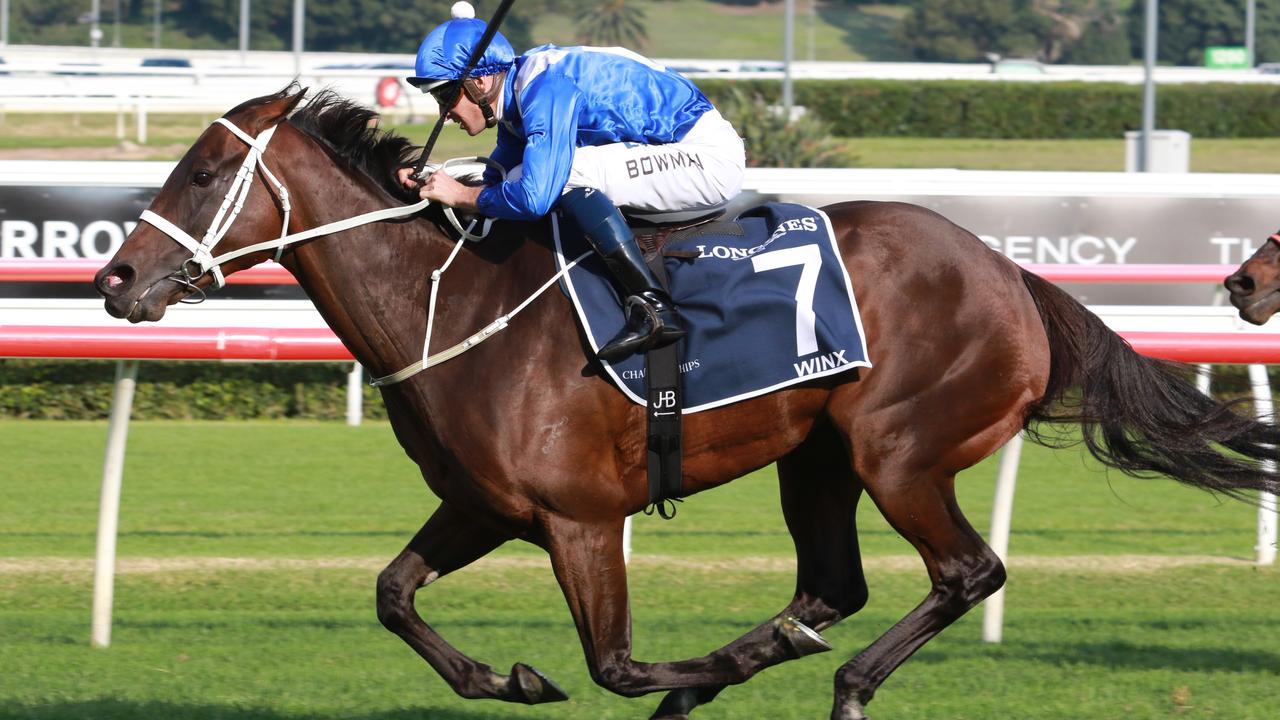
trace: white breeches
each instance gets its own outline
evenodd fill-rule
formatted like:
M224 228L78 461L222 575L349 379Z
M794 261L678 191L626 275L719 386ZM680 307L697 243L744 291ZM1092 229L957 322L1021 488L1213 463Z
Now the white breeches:
M744 144L734 128L713 108L702 115L680 142L656 145L621 143L576 148L567 188L588 187L604 192L616 205L645 212L666 212L718 208L741 192L745 162Z

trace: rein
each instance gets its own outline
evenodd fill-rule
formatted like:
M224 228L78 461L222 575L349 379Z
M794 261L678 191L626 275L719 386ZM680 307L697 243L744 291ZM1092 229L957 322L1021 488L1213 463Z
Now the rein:
M499 317L479 331L457 344L433 356L429 356L429 348L432 332L435 307L440 279L463 245L459 241L443 266L432 272L431 280L432 284L429 303L427 329L423 347L423 359L393 374L371 379L370 385L377 387L398 383L428 368L458 356L507 327L511 320L583 260L592 254L589 250L568 263L510 312Z
M199 303L204 299L204 291L193 284L206 273L211 273L219 290L226 284L221 265L252 253L276 249L275 260L279 261L287 246L373 223L412 215L428 207L431 201L425 200L406 206L373 211L292 234L287 233L291 210L288 189L265 164L263 156L278 126L267 128L255 139L225 118L219 118L214 123L224 126L249 146L249 151L211 224L199 242L175 224L150 210L144 210L140 218L192 252L192 257L183 262L178 271L167 277L200 293ZM444 264L431 273L431 289L422 359L393 374L371 379L370 384L378 387L398 383L428 368L458 356L504 329L512 318L558 281L591 252L586 252L566 265L512 311L501 316L463 341L433 356L428 355L440 279L467 240L475 242L486 238L492 226L493 218L485 218L480 235L472 234L478 218L463 229L452 208L446 207L444 213L460 237ZM244 206L255 172L258 168L274 187L283 215L280 238L249 245L214 257L212 250L225 236ZM496 168L505 176L505 169L487 158L472 157L450 160L436 170L442 170L454 163L479 161Z

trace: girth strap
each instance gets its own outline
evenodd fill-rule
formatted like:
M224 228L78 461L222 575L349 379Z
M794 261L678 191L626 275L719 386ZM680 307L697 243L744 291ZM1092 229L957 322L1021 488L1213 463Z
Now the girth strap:
M647 431L646 454L649 504L645 510L647 515L655 511L664 519L673 519L676 513L676 502L681 502L682 488L682 431L683 391L679 363L681 342L677 341L661 348L649 350L645 358L645 378L647 389ZM666 272L662 254L658 254L646 262L664 288L669 292L670 282Z

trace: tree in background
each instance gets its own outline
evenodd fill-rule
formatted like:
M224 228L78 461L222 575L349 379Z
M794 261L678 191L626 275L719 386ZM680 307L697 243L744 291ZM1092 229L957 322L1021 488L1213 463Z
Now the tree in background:
M1034 11L1032 0L919 0L896 30L896 37L913 59L926 61L951 62L982 62L988 53L1017 57L1034 57L1039 54L1048 19Z
M918 0L823 0L823 4L828 4L852 6L881 5L909 5ZM743 6L756 6L764 4L778 4L784 0L708 0L717 4Z
M81 0L42 0L38 2L30 2L12 3L11 9L15 14L18 22L37 26L64 23L76 23L82 14L87 16L89 5Z
M604 46L620 46L632 49L641 49L647 43L646 16L644 10L633 0L604 0L598 4L586 10L576 23L577 41L585 45Z
M1134 60L1128 34L1127 23L1122 15L1110 20L1104 19L1094 24L1091 30L1087 32L1074 43L1066 47L1060 62L1068 64L1085 65L1128 65Z
M915 59L932 61L979 62L994 54L1009 57L1035 58L1044 62L1070 61L1080 63L1126 64L1130 58L1124 28L1124 17L1119 13L1115 0L918 0L897 30L896 37Z
M1203 65L1204 49L1210 46L1242 46L1246 45L1245 30L1246 0L1160 0L1158 19L1158 58L1160 62L1179 65ZM1261 0L1257 2L1256 55L1259 62L1280 60L1280 2ZM1129 37L1135 56L1141 56L1144 40L1145 18L1145 2L1135 0L1128 13Z
M434 27L450 17L451 0L307 0L306 50L403 53L413 53L424 36ZM238 40L240 0L181 0L181 7L174 19L178 27L192 37L207 34L220 43L234 45ZM291 49L293 35L292 2L255 0L251 4L251 42L253 49ZM516 4L500 29L518 50L529 44L529 23L523 18L535 16L560 0L529 0ZM498 5L497 0L474 0L477 16L486 19Z
M1128 64L1132 58L1124 15L1119 11L1115 0L1035 0L1034 10L1052 21L1044 38L1040 58L1048 62L1063 62L1075 64Z
M413 53L429 29L449 18L453 0L307 0L306 50ZM162 0L163 45L170 48L233 49L238 47L240 0ZM11 42L18 44L89 45L88 0L11 0ZM250 41L253 50L287 50L293 46L292 0L251 0ZM570 0L523 0L515 5L500 29L519 52L531 47L532 20L547 12L572 11L576 5ZM123 45L151 47L154 0L120 0ZM498 0L473 0L479 17L488 18L498 5ZM114 0L102 0L102 24L113 22Z
M16 44L25 43L72 43L89 44L89 28L88 22L89 4L80 0L11 0L10 41Z

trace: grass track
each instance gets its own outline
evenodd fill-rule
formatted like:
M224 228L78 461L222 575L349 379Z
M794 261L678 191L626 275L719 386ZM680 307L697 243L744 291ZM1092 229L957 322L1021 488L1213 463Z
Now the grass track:
M499 572L467 570L424 591L419 605L443 636L499 669L517 660L533 663L563 684L573 702L536 708L458 700L410 650L379 627L371 612L374 571L180 573L120 578L113 648L99 652L86 647L87 576L0 576L0 627L7 651L0 663L0 716L18 718L128 718L144 716L251 719L319 717L496 720L500 718L642 718L657 699L625 700L596 688L585 674L572 624L548 572L507 568ZM1190 568L1136 577L1032 572L1015 574L1005 644L994 648L978 642L978 616L967 618L928 646L886 683L873 707L882 718L1269 718L1277 701L1280 628L1260 598L1275 594L1276 572L1221 568ZM748 629L786 602L789 572L660 572L648 569L633 572L636 656L643 659L696 656ZM697 715L704 718L816 718L828 711L831 674L839 663L897 620L926 589L917 572L873 572L871 605L856 617L826 633L837 652L785 665L725 694Z
M886 137L846 139L861 168L944 168L1004 170L1124 171L1124 142L1120 140L1012 140ZM0 129L0 160L16 157L31 159L31 152L50 159L110 159L117 144L115 118L108 114L83 114L77 126L68 125L64 116L8 112ZM1191 142L1191 171L1202 172L1280 173L1280 139L1195 139ZM194 115L152 114L148 143L131 159L174 160L182 155L211 119ZM472 139L452 124L442 132L432 157L440 159L490 153L494 144L491 132ZM428 123L386 125L417 142L424 142L432 127ZM126 133L134 133L131 124Z
M245 720L309 718L496 720L500 718L646 718L658 699L625 700L590 683L564 602L536 550L512 544L497 553L507 561L465 569L422 592L419 607L447 639L500 669L522 660L545 670L571 693L571 703L535 708L459 700L406 646L379 627L372 610L374 576L428 514L434 502L383 424L354 428L324 423L134 423L127 462L120 551L122 559L258 558L262 569L208 568L122 574L117 582L115 642L108 652L88 649L89 572L105 424L0 421L0 563L52 556L73 564L46 573L0 571L0 718L113 718L164 717ZM1280 698L1280 624L1272 611L1280 574L1237 564L1157 568L1135 573L1103 571L1127 555L1249 557L1252 543L1253 509L1162 482L1101 475L1074 453L1027 448L1017 501L1012 552L1035 561L1012 565L1005 644L993 647L980 643L977 611L930 644L888 681L870 708L883 718L1271 718ZM790 543L782 527L772 475L766 471L687 501L674 522L638 517L632 578L636 657L649 660L701 655L781 608L791 593ZM904 558L910 551L865 502L859 519L872 597L866 610L826 633L837 651L772 670L698 711L695 718L817 718L828 712L834 667L897 621L928 589L923 573ZM979 530L986 528L993 470L989 461L960 478L961 501ZM193 448L216 448L217 463L200 462ZM352 566L307 567L328 558L350 559ZM669 571L647 554L674 557ZM296 566L269 567L280 556ZM1045 565L1061 555L1066 567Z
M426 518L436 502L383 423L350 428L338 423L300 422L138 422L131 425L121 520L120 555L141 557L392 557ZM1076 451L1054 452L1030 445L1024 453L1014 524L1013 552L1031 555L1141 554L1251 556L1253 516L1252 509L1167 482L1143 481L1101 471ZM0 421L0 458L5 459L0 501L0 557L88 557L92 555L105 424L98 422ZM772 472L767 470L700 495L681 506L678 522L640 516L636 520L635 552L728 559L742 555L790 556L793 551L780 514ZM995 464L989 460L961 476L958 487L962 506L979 532L986 532ZM914 553L885 523L870 502L858 510L862 548L869 555ZM512 542L502 553L541 554L538 550ZM199 459L199 448L214 448L217 461Z

